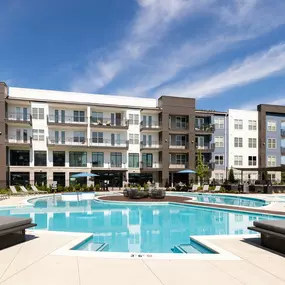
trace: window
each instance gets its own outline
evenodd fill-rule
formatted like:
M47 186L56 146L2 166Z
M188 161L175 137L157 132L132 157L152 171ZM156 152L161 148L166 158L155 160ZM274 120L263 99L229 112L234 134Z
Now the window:
M234 140L234 147L243 147L243 138L241 138L235 137Z
M215 158L215 165L224 165L224 156L222 155L216 155Z
M46 151L35 151L34 154L34 165L37 166L46 166L47 164L47 160Z
M129 153L129 157L128 155L129 161L129 167L132 168L139 168L139 154L137 153Z
M69 166L72 167L86 167L87 165L87 153L85 152L69 152Z
M186 128L186 117L176 117L176 128Z
M224 137L222 136L219 136L215 137L214 141L215 143L215 147L224 147Z
M118 152L111 152L110 156L111 166L112 167L122 167L122 153Z
M85 141L85 133L81 131L74 131L74 133L73 142L77 142L84 143Z
M268 177L271 181L275 181L276 179L276 174L274 173L268 173Z
M214 118L215 129L224 129L224 118L220 118L216 117L217 118Z
M94 123L102 124L103 122L103 112L92 112L91 122Z
M29 166L30 164L30 154L29 150L10 150L10 165L13 166Z
M64 168L65 164L65 151L53 151L53 166L63 166Z
M185 146L186 144L186 136L184 135L176 135L175 140L176 146Z
M243 157L241 156L234 156L234 165L237 166L242 166L243 164Z
M276 121L268 121L267 124L267 130L270 131L276 131Z
M248 165L251 166L256 166L257 164L257 157L255 156L248 156Z
M129 144L139 144L139 134L129 134Z
M175 164L184 165L186 164L186 155L184 154L176 154L176 159Z
M267 165L268 167L272 167L276 166L276 156L267 156Z
M44 130L42 129L34 129L32 130L33 136L33 140L38 141L44 141Z
M103 143L103 132L92 132L92 142L95 143Z
M93 152L92 155L92 167L104 167L104 153L102 152Z
M33 119L39 120L43 120L44 118L44 108L32 108L32 115Z
M257 130L257 121L255 120L249 120L248 123L248 130Z
M149 153L143 153L142 155L142 159L143 167L149 167L149 168L153 167L153 154Z
M242 130L243 128L243 120L237 119L235 119L234 122L234 129L238 129Z
M248 138L248 147L251 148L256 148L257 146L257 139L255 138Z
M274 138L268 138L267 143L268 150L269 149L276 149L276 139Z
M74 122L85 122L85 111L74 111L73 114L74 114L73 119Z
M224 178L224 174L222 173L215 173L215 180L218 181L222 182Z
M139 115L137 114L129 114L129 124L132 125L139 125Z

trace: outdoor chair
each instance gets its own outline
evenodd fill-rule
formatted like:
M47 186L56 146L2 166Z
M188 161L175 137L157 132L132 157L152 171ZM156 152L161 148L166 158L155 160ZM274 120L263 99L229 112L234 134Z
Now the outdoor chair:
M202 192L206 192L209 191L209 185L203 185L203 187Z
M216 185L215 187L216 188L211 191L212 193L219 192L221 190L221 186L220 185Z
M9 188L11 192L12 195L26 195L26 193L20 192L17 191L15 186L10 185Z
M44 194L49 192L46 191L38 190L36 186L34 185L31 186L31 187L33 191L37 194Z
M24 187L26 186L20 186L21 191L27 194L33 194L33 191L29 191Z
M198 185L193 185L191 190L190 188L188 191L189 192L191 192L199 190L198 189Z

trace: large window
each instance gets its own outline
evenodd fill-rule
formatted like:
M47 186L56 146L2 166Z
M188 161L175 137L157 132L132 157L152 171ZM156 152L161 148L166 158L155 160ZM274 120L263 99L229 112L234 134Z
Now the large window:
M143 167L147 167L149 168L153 167L153 154L151 153L143 153L142 155L142 159Z
M44 130L42 129L34 129L32 130L33 136L33 140L36 141L44 141Z
M268 150L269 149L276 149L276 139L274 138L268 138L267 143Z
M85 132L79 131L74 131L74 133L73 142L77 142L84 143L85 141Z
M239 130L243 129L243 120L239 119L235 119L234 122L234 129L241 129Z
M178 116L176 118L176 128L186 128L187 124L186 121L186 117L182 117Z
M214 119L215 129L224 129L224 121L225 123L224 118L219 118L217 117Z
M92 121L94 123L102 124L103 122L103 112L92 112L91 122Z
M65 151L53 151L53 166L65 166Z
M215 146L216 147L224 147L224 137L222 136L217 136L214 138Z
M237 166L242 166L243 164L243 156L237 155L235 155L234 158L234 165Z
M12 185L22 185L26 186L26 185L30 184L30 177L29 172L11 172L10 177L11 178L10 183Z
M139 154L137 153L129 153L128 159L129 161L129 167L132 168L139 168Z
M276 131L276 121L268 121L267 124L267 130L269 131L273 131L271 132Z
M243 146L243 138L241 138L235 137L234 140L234 147L237 147L242 148Z
M44 108L32 108L32 115L33 119L39 120L43 120L44 118Z
M118 152L111 152L110 156L111 166L112 167L122 167L122 153Z
M87 165L87 153L85 152L69 152L69 166L72 167L86 167Z
M40 186L45 185L47 185L47 173L45 172L35 172L34 175L34 182L35 184Z
M215 158L215 165L224 165L224 156L222 155L216 155Z
M257 146L257 139L255 138L248 138L248 147L251 148L256 148Z
M92 132L92 143L103 143L103 132Z
M268 157L267 155L267 165L268 167L272 167L276 166L276 156L269 155Z
M248 159L248 165L251 166L256 166L257 164L257 157L255 156L249 156Z
M139 134L129 134L129 144L139 144Z
M74 115L73 118L74 122L85 122L85 111L74 111L73 114Z
M248 123L248 130L257 130L257 121L255 120L249 120Z
M37 166L46 166L47 164L47 158L46 151L34 151L34 165Z
M176 159L175 164L184 165L186 164L186 155L184 154L176 154Z
M185 146L186 144L186 136L184 135L176 135L175 140L175 145L178 146Z
M139 115L137 114L129 114L129 124L132 125L139 125Z
M93 152L92 155L92 167L104 167L104 153L102 152Z
M13 166L29 166L30 164L30 154L29 150L10 150L10 165Z

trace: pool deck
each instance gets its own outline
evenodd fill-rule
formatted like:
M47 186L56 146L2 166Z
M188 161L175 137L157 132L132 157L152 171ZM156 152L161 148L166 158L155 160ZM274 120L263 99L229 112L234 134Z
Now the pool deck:
M55 285L59 284L78 285L100 284L133 285L156 285L161 284L170 285L177 284L182 285L197 284L201 285L208 284L222 285L227 284L266 285L270 284L274 285L285 284L285 257L259 247L257 241L253 238L249 240L243 236L227 237L216 236L204 238L215 245L238 256L242 260L188 260L128 259L57 255L56 251L64 246L77 239L80 234L74 233L60 233L40 231L28 231L29 241L0 251L0 284L7 285ZM25 203L26 197L12 197L7 200L0 201L1 206L19 206ZM280 211L285 212L285 203L273 203L270 207L270 211ZM262 195L246 195L245 197L266 198Z

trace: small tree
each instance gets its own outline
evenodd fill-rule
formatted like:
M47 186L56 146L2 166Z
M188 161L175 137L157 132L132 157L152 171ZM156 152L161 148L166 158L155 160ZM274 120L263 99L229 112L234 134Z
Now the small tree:
M267 181L268 179L268 175L267 171L263 171L265 172L262 172L262 179L263 181Z
M196 169L196 173L199 179L200 186L201 184L203 180L203 179L208 171L208 167L205 165L204 165L203 161L203 157L201 151L198 151L197 160Z
M229 172L229 178L228 179L229 183L235 183L236 181L234 176L234 172L232 168L231 168Z

